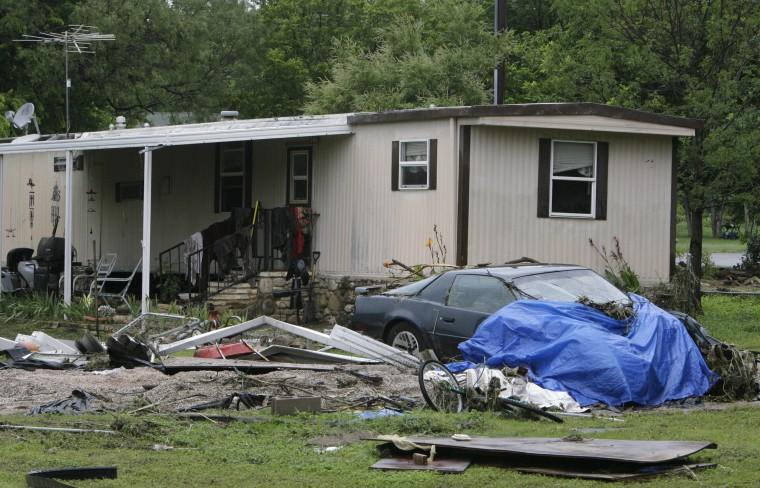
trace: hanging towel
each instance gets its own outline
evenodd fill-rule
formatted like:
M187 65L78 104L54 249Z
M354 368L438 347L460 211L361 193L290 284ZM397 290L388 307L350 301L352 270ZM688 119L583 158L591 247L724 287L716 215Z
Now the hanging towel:
M185 261L187 262L188 257L192 256L188 265L187 273L190 283L194 286L197 282L198 276L201 272L203 253L193 254L203 249L203 237L201 232L196 232L184 241L185 249Z

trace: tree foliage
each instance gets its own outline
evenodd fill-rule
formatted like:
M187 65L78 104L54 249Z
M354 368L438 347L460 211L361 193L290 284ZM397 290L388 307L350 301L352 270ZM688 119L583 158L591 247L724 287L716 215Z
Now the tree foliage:
M389 25L376 28L377 44L374 48L367 48L350 39L344 40L337 46L329 78L307 84L308 100L306 111L312 113L362 111L373 111L434 105L438 106L480 104L489 101L491 72L503 51L506 37L493 35L488 19L489 14L484 2L442 0L437 2L423 2L425 14L422 18L407 14L396 16Z
M116 35L117 41L98 46L95 55L71 56L73 129L81 130L101 129L118 114L138 123L149 112L189 113L197 120L213 118L221 109L239 109L243 117L252 117L486 103L491 102L492 69L503 61L507 70L506 99L508 103L590 101L704 119L705 127L696 137L680 140L678 179L681 199L691 219L700 223L704 210L717 206L735 206L760 213L760 158L760 9L756 0L507 0L508 32L493 35L493 0L65 0L0 0L0 62L6 69L0 83L0 103L6 111L25 101L34 101L44 131L51 132L63 130L63 63L60 49L11 42L23 34L62 30L69 24L91 24ZM694 264L701 262L701 226L696 225L691 244ZM9 126L0 121L0 135L13 135Z

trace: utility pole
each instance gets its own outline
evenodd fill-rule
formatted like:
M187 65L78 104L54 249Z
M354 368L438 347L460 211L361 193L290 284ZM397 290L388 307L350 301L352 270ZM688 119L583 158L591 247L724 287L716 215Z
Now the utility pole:
M500 60L494 70L493 80L494 100L494 105L504 104L505 72L504 62ZM494 32L497 34L504 32L506 29L506 0L495 0L494 7Z

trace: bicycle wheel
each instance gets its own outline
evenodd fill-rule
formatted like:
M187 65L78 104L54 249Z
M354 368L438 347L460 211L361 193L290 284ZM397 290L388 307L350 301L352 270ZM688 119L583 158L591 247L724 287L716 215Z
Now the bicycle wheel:
M563 423L564 421L562 418L532 405L515 400L507 398L500 398L501 402L505 405L511 406L523 409L535 414L539 415L558 423Z
M455 413L461 412L464 408L464 401L463 403L464 392L460 389L457 381L453 374L441 363L435 360L429 360L422 365L419 371L418 376L421 392L426 402L430 408L436 411Z

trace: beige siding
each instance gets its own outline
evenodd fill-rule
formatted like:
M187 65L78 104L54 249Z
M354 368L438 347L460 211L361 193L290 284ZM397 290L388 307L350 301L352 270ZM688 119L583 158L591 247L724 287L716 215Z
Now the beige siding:
M469 238L469 263L498 263L524 256L548 262L575 263L601 269L603 265L599 257L589 245L589 237L601 244L610 245L614 236L620 239L624 256L646 282L667 280L669 267L669 227L671 168L671 137L531 129L472 127ZM538 141L540 137L585 140L609 141L608 215L606 221L562 218L537 218Z
M56 236L63 237L66 223L64 218L65 180L65 172L53 172L53 156L65 156L65 153L31 153L19 155L7 155L3 157L3 176L2 199L3 225L2 233L3 243L1 260L5 263L5 255L9 249L20 247L29 247L36 251L39 240L52 235L53 223L51 214L53 205L59 207L60 220ZM73 175L73 211L75 216L86 213L86 192L87 183L84 171L75 171ZM74 246L78 251L78 260L86 261L89 257L85 249L86 225L78 225L76 216L73 230ZM29 200L30 188L27 184L31 178L34 185L34 219L30 218ZM52 202L53 190L56 183L60 191L60 201Z
M320 270L324 272L362 274L386 274L381 263L394 257L406 263L429 263L431 259L425 244L427 239L433 235L433 225L438 224L448 247L448 262L454 262L455 212L455 162L452 158L451 126L448 120L369 125L356 126L354 136L321 140L315 151L313 207L320 215L317 225L316 249L321 251ZM391 191L391 152L392 140L438 139L437 190Z
M272 208L284 206L286 202L287 154L287 146L285 141L279 140L259 141L253 143L253 202L259 200L262 208Z

